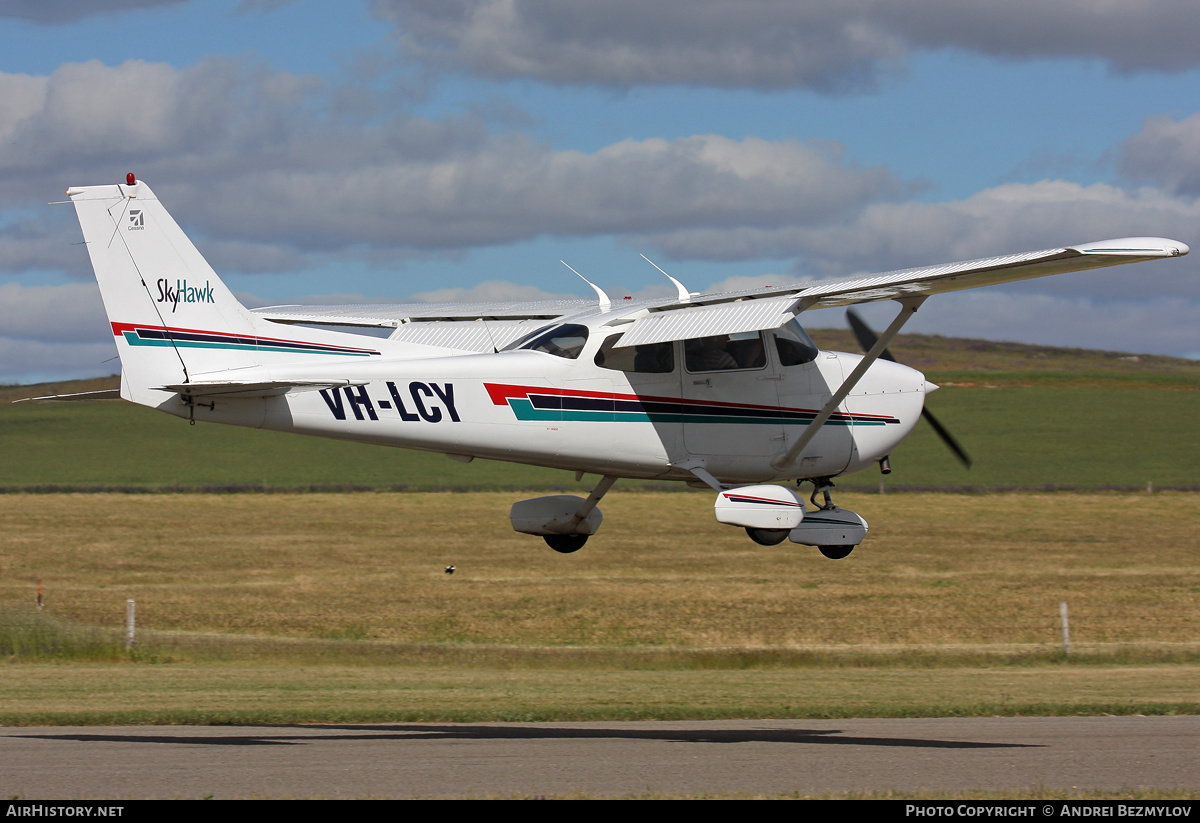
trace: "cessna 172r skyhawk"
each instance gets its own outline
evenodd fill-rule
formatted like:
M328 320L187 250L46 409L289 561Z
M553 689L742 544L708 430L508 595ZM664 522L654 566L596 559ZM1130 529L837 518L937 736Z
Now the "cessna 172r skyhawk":
M828 557L844 557L866 536L867 521L831 502L832 478L886 461L917 423L933 383L887 356L886 347L929 294L1189 253L1186 244L1162 238L1126 238L903 271L726 293L690 293L675 280L677 296L667 299L612 301L596 286L598 299L535 303L287 306L249 310L240 305L146 185L129 174L125 184L69 188L120 355L122 398L188 419L270 429L439 452L463 461L486 458L558 468L602 477L588 498L557 494L518 502L510 510L513 529L542 537L557 552L575 552L602 524L597 503L620 477L677 480L716 491L716 520L742 528L764 546L789 540L817 547ZM796 318L805 310L883 300L898 302L897 317L879 338L860 328L866 355L818 351ZM392 328L387 339L313 326ZM813 508L781 481L811 482Z

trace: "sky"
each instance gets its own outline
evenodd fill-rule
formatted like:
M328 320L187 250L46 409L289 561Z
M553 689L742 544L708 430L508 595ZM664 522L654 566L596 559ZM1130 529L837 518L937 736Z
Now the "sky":
M117 373L119 366L72 208L56 202L66 187L116 183L131 171L148 183L220 275L247 304L528 299L594 295L560 259L615 296L668 296L675 290L641 253L697 292L903 268L1129 236L1164 236L1200 247L1200 5L1193 0L1005 0L604 0L0 0L0 383L31 382ZM1193 256L934 296L905 331L1200 358L1200 249ZM842 312L827 309L801 318L812 328L843 325ZM894 309L870 306L869 319L884 324Z

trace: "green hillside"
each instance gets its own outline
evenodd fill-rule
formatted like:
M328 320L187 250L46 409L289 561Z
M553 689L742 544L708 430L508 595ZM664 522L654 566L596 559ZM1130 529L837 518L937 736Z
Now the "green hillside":
M995 386L1030 385L1079 386L1114 386L1200 389L1200 361L1156 355L1043 346L931 335L900 334L890 349L897 360L921 371L937 383ZM809 334L822 349L855 352L861 351L850 330L842 329L813 329Z

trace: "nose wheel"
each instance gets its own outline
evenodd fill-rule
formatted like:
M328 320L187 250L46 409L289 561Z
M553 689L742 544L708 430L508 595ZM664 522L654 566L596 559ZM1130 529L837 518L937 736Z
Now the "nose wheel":
M816 509L807 513L801 527L789 535L794 542L815 545L823 556L830 559L843 559L849 556L866 535L867 528L866 521L851 511L839 508L832 500L833 481L830 477L810 479L814 489L809 500Z
M584 546L588 539L589 535L577 534L556 534L552 535L543 535L544 539L548 546L555 551L560 553L567 554L576 552Z
M817 548L824 557L831 559L842 559L848 556L854 549L854 545L822 545Z

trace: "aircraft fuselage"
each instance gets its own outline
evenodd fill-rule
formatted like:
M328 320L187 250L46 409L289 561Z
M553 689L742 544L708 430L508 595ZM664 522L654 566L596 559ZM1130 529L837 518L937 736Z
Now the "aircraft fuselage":
M217 399L187 407L177 395L164 396L160 409L183 417L378 444L626 477L692 479L684 465L699 465L725 482L754 482L803 477L826 477L859 470L889 454L913 429L929 386L921 373L893 363L877 362L804 452L783 471L770 465L808 424L862 357L847 353L821 352L808 363L784 366L769 345L765 362L757 368L692 372L681 355L668 373L634 373L602 368L593 364L594 344L571 361L535 350L433 357L375 359L360 363L339 363L335 373L327 366L291 367L270 372L275 379L342 378L352 384L262 398Z

